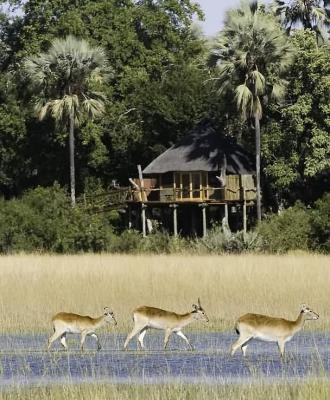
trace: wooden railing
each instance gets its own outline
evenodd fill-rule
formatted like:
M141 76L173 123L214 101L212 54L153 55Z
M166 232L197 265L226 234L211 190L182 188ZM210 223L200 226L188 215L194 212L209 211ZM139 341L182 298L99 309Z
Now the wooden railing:
M132 198L132 192L131 188L127 187L120 187L118 188L111 189L103 193L95 194L84 195L80 196L77 201L77 205L86 208L92 212L96 213L109 211L120 208L124 206L128 200Z
M177 188L170 187L166 188L131 189L127 200L137 202L162 202L166 203L177 202L200 202L206 201L210 202L229 201L233 201L254 200L256 191L255 189L246 189L242 188L234 189L227 187L213 187L207 186L199 189Z

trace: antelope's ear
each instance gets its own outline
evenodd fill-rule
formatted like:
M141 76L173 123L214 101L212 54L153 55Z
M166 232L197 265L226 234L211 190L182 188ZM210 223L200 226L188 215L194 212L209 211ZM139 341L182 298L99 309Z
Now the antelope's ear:
M193 310L195 310L195 312L198 308L199 307L195 304L192 305Z
M110 311L109 307L104 307L104 315L107 315Z
M305 304L301 304L301 311L305 311L307 309L307 305Z

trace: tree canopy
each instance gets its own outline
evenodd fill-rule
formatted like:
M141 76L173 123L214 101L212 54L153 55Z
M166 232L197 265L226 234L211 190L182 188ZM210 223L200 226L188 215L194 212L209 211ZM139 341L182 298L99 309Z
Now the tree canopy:
M0 26L0 115L0 192L8 199L38 185L51 186L56 180L62 186L70 186L67 129L48 117L40 121L35 117L36 92L29 89L23 67L26 59L35 60L38 55L48 54L53 43L71 35L78 40L85 40L91 48L102 48L111 68L105 83L94 81L89 89L107 99L101 107L104 111L102 118L93 120L87 117L86 111L79 113L79 124L75 124L76 187L78 195L98 185L105 188L115 179L126 186L130 176L136 175L136 164L145 165L203 120L210 120L226 134L235 138L251 151L255 151L255 125L250 116L256 115L261 124L261 169L264 206L269 208L274 198L282 197L289 204L299 199L308 204L323 195L329 182L329 64L329 43L317 41L319 21L326 30L328 2L303 2L310 7L304 11L297 8L302 2L276 1L278 19L274 20L274 8L260 2L245 3L231 10L215 45L195 29L194 18L203 16L199 5L191 0L49 0L1 1ZM50 75L47 88L37 87L42 112L50 111L54 115L67 98L61 96L62 103L52 101L61 99L53 94L64 89L65 79L60 78L63 88L56 85L55 75ZM212 47L214 51L212 61L219 61L217 69L209 66L206 59ZM289 68L284 72L292 52L294 60ZM282 102L270 100L282 97Z

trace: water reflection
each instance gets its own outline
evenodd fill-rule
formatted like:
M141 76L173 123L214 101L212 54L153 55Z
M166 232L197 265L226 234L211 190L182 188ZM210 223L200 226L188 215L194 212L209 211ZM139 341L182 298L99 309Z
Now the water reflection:
M69 337L68 344L70 349L67 353L57 343L51 352L45 351L47 339L45 335L28 336L24 335L0 336L0 385L16 383L27 384L43 383L103 381L107 382L148 383L184 382L203 383L248 382L262 378L271 379L294 379L315 375L328 376L330 369L330 336L326 334L317 334L301 333L286 345L287 356L284 362L280 360L276 343L251 342L245 360L238 351L233 358L229 354L230 345L235 339L235 334L221 334L211 333L190 334L189 337L196 350L192 352L186 350L184 342L175 337L171 338L168 351L162 351L163 336L157 334L146 336L146 344L150 351L137 351L135 343L131 344L130 350L126 352L122 350L124 335L104 334L99 336L104 348L99 352L95 352L95 341L86 339L86 352L80 353L78 337Z

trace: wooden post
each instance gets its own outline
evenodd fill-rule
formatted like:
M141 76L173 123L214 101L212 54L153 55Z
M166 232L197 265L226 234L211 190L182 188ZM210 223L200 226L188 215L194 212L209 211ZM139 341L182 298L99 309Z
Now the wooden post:
M144 183L142 171L141 165L139 165L137 166L138 170L139 178L140 182L141 196L141 200L142 202L146 200L145 198Z
M242 187L243 201L243 233L246 234L247 230L247 216L246 199L246 191L244 186Z
M247 231L247 214L246 201L244 198L243 207L243 229L244 235Z
M147 206L143 203L141 205L141 215L142 225L142 229L143 237L146 237L146 210Z
M132 229L132 212L131 207L132 206L128 205L128 229Z
M228 226L228 203L225 203L224 207L225 211L225 222Z
M203 203L199 205L201 206L202 212L202 219L203 233L203 237L206 237L207 235L207 227L206 214L206 210L207 204Z
M178 233L177 220L177 211L178 205L176 204L171 204L170 207L173 208L173 231L174 237L177 237Z

